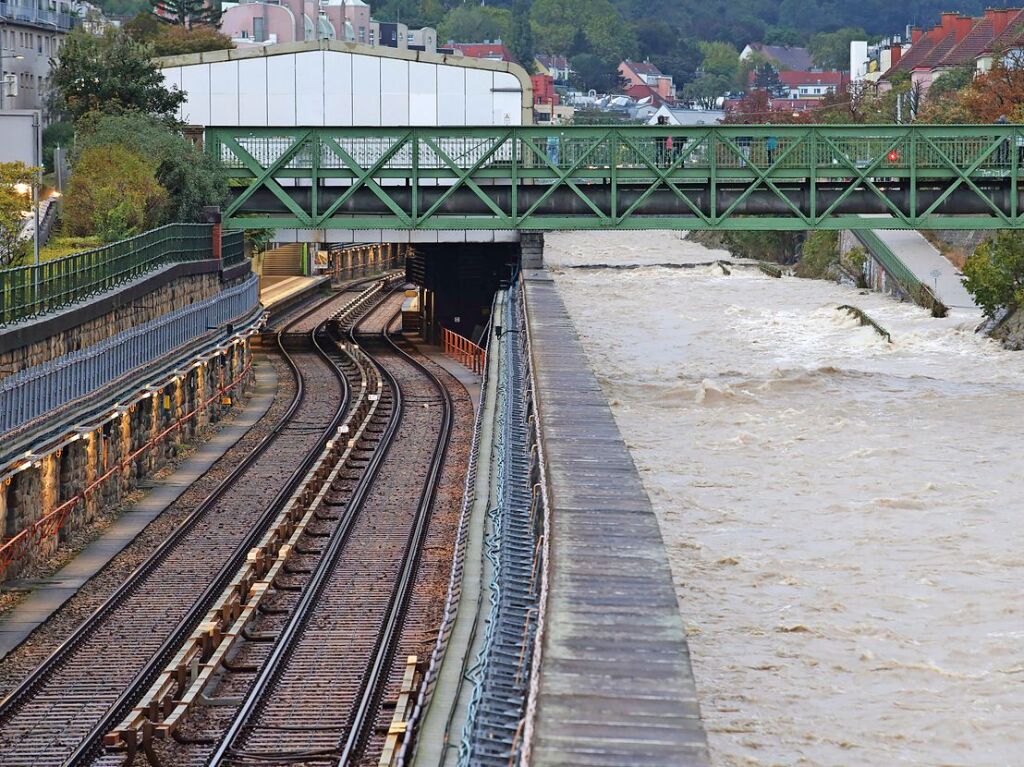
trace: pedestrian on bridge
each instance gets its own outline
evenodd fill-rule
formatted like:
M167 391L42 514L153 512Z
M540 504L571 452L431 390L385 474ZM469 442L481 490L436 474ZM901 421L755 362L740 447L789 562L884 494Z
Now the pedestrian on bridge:
M766 139L766 145L767 163L769 166L773 165L776 152L778 148L778 139L774 136L769 135Z

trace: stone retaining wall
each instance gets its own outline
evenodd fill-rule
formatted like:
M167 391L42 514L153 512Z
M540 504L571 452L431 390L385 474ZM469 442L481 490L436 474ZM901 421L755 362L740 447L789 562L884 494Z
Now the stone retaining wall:
M160 287L91 320L54 334L41 341L0 353L0 379L19 370L37 365L92 345L137 325L154 320L173 310L214 296L227 286L222 283L218 271L184 276L172 280Z
M70 532L89 524L103 511L116 509L141 481L169 463L185 444L193 442L200 429L221 419L247 395L252 379L250 344L246 341L231 345L225 353L215 354L151 395L141 396L84 433L69 434L61 447L44 456L31 456L2 480L0 496L0 533L5 541L50 515L65 503L93 488L75 504L56 532L39 535L26 554L0 575L0 579L12 578L50 557ZM220 388L238 379L238 386L222 399ZM180 426L159 438L176 424Z

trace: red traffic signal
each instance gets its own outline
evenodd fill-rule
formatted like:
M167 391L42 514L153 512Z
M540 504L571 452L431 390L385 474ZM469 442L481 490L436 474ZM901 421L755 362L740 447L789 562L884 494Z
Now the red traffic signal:
M899 161L900 157L899 153L894 149L888 152L887 156L887 160L891 163L895 163Z

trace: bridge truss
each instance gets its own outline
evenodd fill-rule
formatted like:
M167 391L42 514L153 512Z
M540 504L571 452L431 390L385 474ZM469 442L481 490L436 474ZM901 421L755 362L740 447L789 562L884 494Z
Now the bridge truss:
M915 229L1004 229L1024 226L1019 177L1024 158L1024 125L961 126L745 126L615 127L207 128L205 149L226 165L232 194L224 214L226 228L454 230L678 229L694 230Z

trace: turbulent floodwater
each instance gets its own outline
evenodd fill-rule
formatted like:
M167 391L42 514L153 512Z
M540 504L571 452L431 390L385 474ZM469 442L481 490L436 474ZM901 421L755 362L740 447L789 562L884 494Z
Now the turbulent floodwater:
M972 333L976 315L937 320L914 306L820 281L769 278L752 269L695 268L573 269L574 264L700 262L725 257L670 233L574 233L548 236L547 259L651 496L667 543L715 765L1024 766L1024 454L1024 353L1012 354ZM891 345L835 308L855 303L892 332Z

